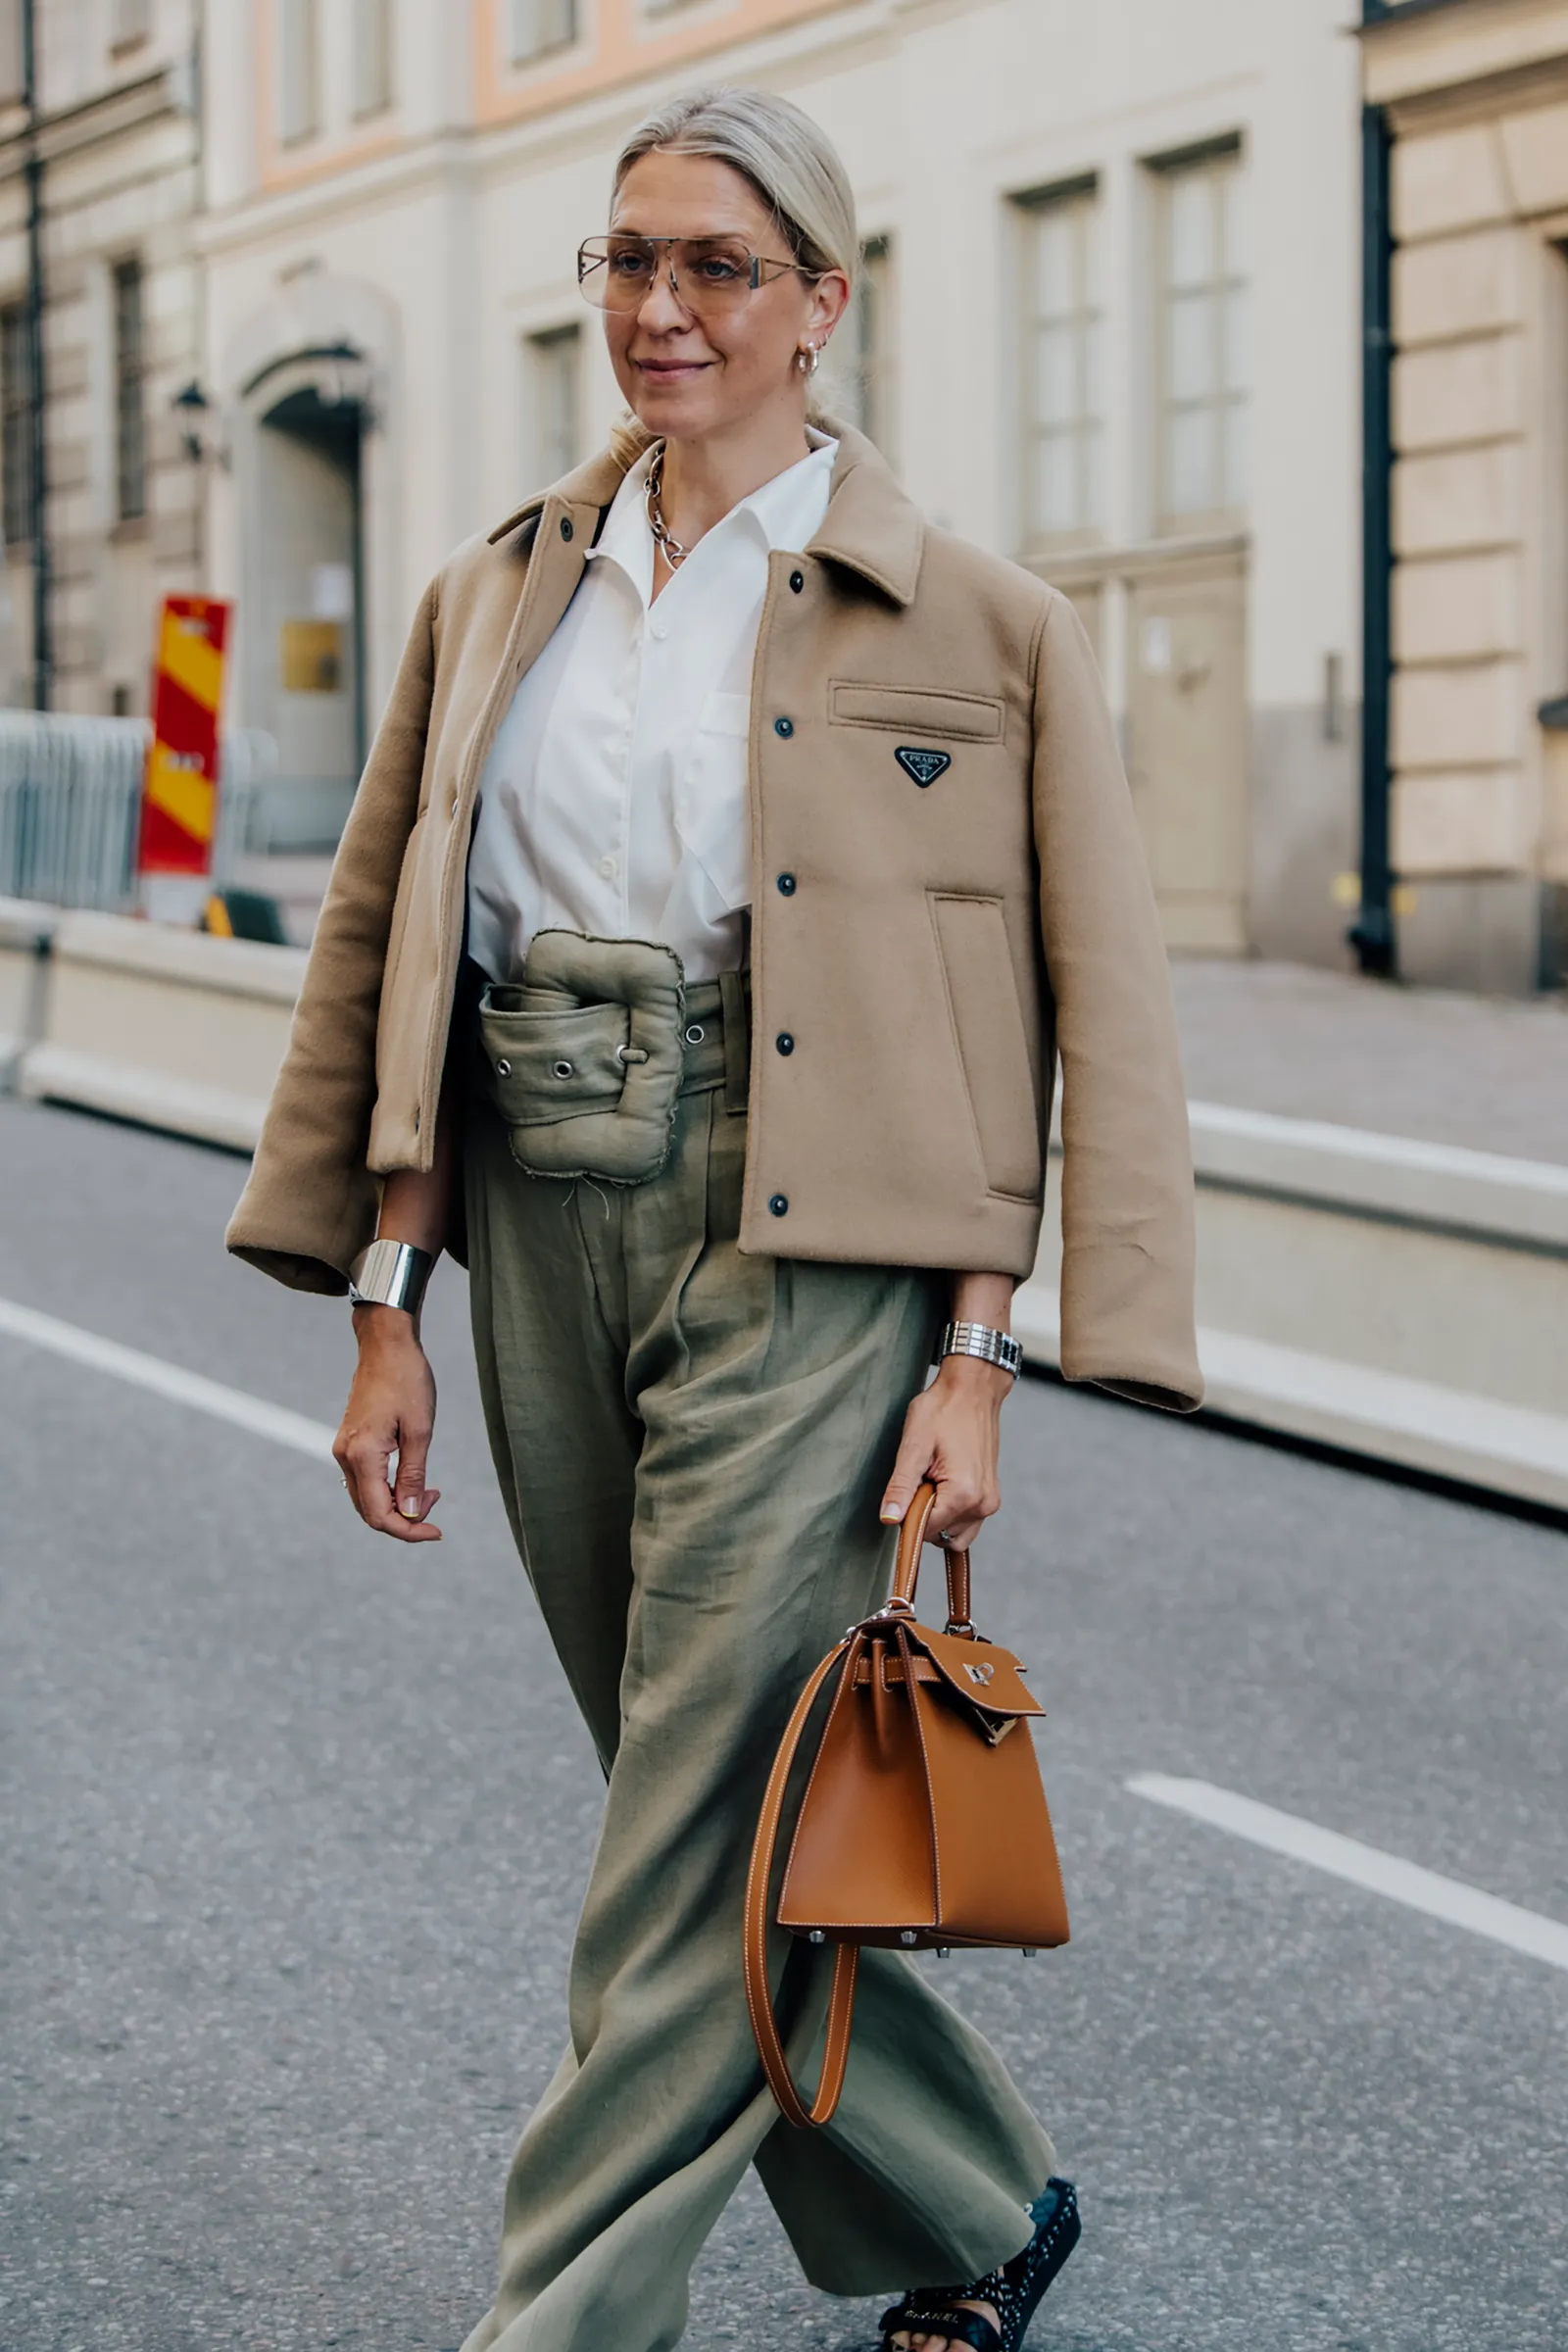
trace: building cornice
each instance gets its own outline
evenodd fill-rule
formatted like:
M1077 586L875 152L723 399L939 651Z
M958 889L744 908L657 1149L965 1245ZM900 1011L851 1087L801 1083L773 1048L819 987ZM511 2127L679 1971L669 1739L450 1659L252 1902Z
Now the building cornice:
M1022 567L1063 590L1094 587L1115 578L1139 578L1218 563L1228 564L1248 561L1252 537L1245 528L1184 535L1177 534L1126 543L1028 552L1015 559Z
M233 205L197 217L193 236L198 252L211 256L268 242L296 230L317 231L336 217L433 185L462 182L472 178L476 162L472 133L447 130L360 162L352 169L287 188L252 195Z
M196 122L180 92L181 75L175 64L168 64L143 76L106 88L70 107L41 115L36 127L37 152L47 166L128 134L171 116L190 122L194 140L197 133ZM9 106L0 117L0 180L22 172L32 138L24 110Z
M1545 74L1568 60L1568 0L1403 0L1375 18L1368 14L1361 28L1364 96L1373 104L1390 105L1435 99L1465 89L1498 88Z

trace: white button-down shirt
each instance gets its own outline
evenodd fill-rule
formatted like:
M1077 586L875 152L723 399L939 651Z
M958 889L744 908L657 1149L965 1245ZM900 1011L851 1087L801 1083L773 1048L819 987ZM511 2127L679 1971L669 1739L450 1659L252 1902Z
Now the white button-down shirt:
M748 760L751 676L772 548L799 552L817 531L826 514L837 442L812 434L813 452L744 499L704 536L653 602L654 543L645 513L648 456L626 473L567 612L516 691L486 760L468 870L468 953L496 980L517 977L534 932L553 927L664 943L680 954L688 981L710 980L742 964L751 893Z

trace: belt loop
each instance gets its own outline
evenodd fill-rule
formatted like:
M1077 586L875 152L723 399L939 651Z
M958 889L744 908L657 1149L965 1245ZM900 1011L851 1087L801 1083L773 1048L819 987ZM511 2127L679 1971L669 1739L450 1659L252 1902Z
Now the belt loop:
M748 1109L749 1088L749 1028L744 977L740 971L725 971L718 976L723 1029L725 1075L725 1107L728 1112L744 1112Z

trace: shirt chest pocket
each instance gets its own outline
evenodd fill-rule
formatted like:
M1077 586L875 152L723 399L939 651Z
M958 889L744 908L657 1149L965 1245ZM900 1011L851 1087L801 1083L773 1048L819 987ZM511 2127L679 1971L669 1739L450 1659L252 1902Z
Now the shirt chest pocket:
M713 692L703 700L687 759L678 764L674 798L675 828L683 848L700 864L726 906L733 910L751 904L751 842L748 749L751 715L750 698L743 694Z

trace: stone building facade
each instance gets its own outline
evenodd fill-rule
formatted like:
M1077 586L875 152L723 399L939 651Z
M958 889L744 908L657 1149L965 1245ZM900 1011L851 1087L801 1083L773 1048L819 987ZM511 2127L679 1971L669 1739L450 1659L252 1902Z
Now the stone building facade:
M77 6L37 6L36 111L32 125L23 99L21 10L12 0L0 10L0 453L4 472L5 610L0 614L0 696L11 705L34 702L33 534L39 519L47 546L51 657L42 691L53 709L98 713L146 710L159 599L204 585L206 459L186 454L186 416L172 404L200 371L199 274L193 236L201 190L196 0L78 0ZM26 422L27 154L34 139L41 169L45 458L41 517L34 498Z
M1400 967L1412 976L1516 991L1564 979L1568 828L1568 0L1397 0L1370 13L1362 43L1365 97L1385 113L1392 135L1393 318L1393 858L1405 889L1399 927Z
M1356 76L1354 2L1096 0L206 0L207 173L205 382L232 465L211 478L211 585L240 607L235 717L270 729L282 749L278 839L331 835L422 585L458 538L495 521L602 435L617 404L593 318L574 289L575 244L604 224L611 159L629 126L661 94L704 78L751 80L792 95L824 122L850 165L867 243L861 296L821 383L880 438L914 498L937 519L1059 580L1086 613L1118 713L1170 938L1179 949L1342 957L1344 873L1355 863L1359 616Z

